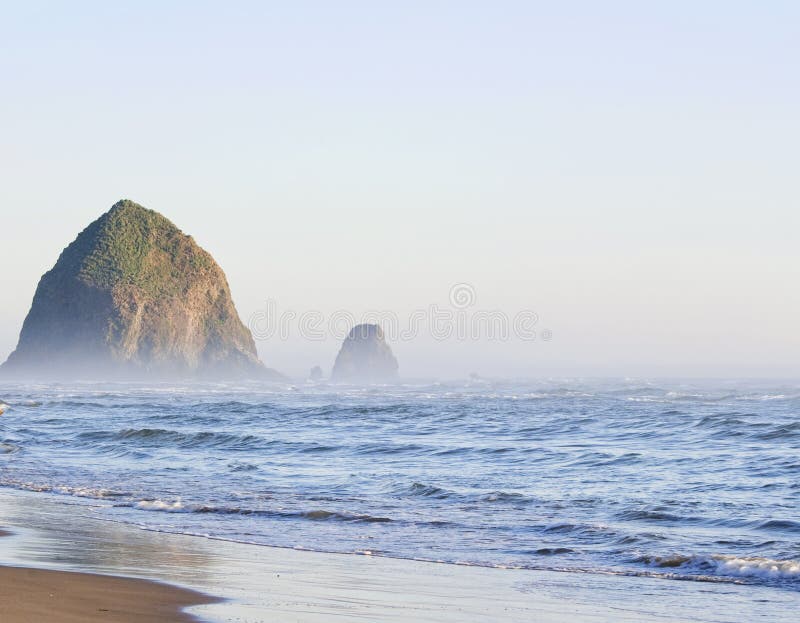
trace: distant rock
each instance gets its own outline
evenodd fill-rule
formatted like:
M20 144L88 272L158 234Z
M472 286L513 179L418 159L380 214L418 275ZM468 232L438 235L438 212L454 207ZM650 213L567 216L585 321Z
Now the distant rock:
M260 363L251 333L238 317L224 273L211 256L161 214L124 199L87 227L61 254L55 266L41 278L20 335L18 346L0 370L3 374L39 378L243 378L276 378L280 376Z
M323 376L323 369L319 366L315 366L310 370L309 379L312 381L318 381L322 380Z
M335 363L331 377L333 381L343 382L384 382L396 379L398 371L398 363L385 339L384 334L380 326L373 324L361 324L353 328L344 341Z

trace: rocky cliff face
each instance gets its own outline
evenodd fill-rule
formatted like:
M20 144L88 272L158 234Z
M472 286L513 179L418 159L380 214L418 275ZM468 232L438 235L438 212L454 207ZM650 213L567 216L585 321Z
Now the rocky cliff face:
M385 339L383 331L378 325L370 324L362 324L353 328L346 338L336 359L331 377L333 381L360 382L384 382L393 380L397 377L398 369L398 363Z
M92 223L63 251L55 266L41 278L29 314L25 319L17 348L0 371L33 378L46 377L128 378L191 377L220 378L278 376L260 363L252 336L236 312L224 273L212 257L166 218L131 201L123 200L114 205L111 210Z

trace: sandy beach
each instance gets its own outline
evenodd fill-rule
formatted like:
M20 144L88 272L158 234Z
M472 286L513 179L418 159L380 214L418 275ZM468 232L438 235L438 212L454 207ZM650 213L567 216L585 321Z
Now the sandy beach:
M3 623L37 623L44 620L53 623L78 623L96 621L111 623L159 623L164 622L187 623L199 621L182 610L189 606L213 603L215 599L198 592L152 581L94 574L22 567L0 566L0 599ZM12 534L0 528L0 538Z
M158 623L167 622L186 623L199 620L181 610L187 606L210 603L213 599L196 592L150 581L82 573L11 567L0 567L0 602L2 606L2 619L4 623L37 623L43 621L54 623L78 623L96 621L119 623Z

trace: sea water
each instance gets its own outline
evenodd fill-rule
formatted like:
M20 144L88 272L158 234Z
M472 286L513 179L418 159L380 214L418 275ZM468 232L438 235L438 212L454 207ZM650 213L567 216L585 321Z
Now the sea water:
M263 545L475 565L767 585L800 592L800 384L791 382L592 380L563 379L546 381L444 382L362 387L326 384L268 385L1 384L0 397L11 407L0 419L0 486L38 492L102 519L156 530Z

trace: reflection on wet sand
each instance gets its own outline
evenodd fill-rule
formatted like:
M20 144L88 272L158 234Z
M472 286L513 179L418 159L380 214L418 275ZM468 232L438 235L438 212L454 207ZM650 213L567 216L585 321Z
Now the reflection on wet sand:
M3 562L138 577L152 577L154 569L169 570L170 581L195 585L208 580L208 568L214 564L215 557L206 551L204 539L195 539L192 548L177 542L168 535L140 530L112 522L97 520L91 516L91 507L72 503L49 504L31 494L19 493L9 494L0 494L0 525L14 526L14 536L0 543Z

